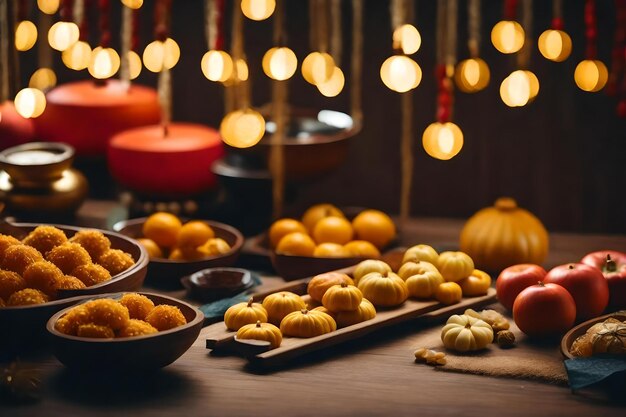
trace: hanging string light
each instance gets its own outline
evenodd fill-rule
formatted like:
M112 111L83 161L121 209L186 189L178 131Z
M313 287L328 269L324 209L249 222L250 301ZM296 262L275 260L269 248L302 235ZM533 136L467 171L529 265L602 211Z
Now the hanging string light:
M38 89L42 91L45 91L55 86L57 82L57 78L54 72L49 68L44 67L36 70L31 76L29 80L29 87Z
M111 77L116 74L120 67L120 58L118 54L114 49L109 47L111 38L110 27L110 0L99 0L100 26L100 45L93 49L88 67L88 70L91 76L97 79L106 79Z
M455 73L455 81L458 88L463 92L468 93L472 93L480 91L488 86L490 79L490 71L486 62L479 57L480 45L480 31L481 21L480 16L481 0L470 0L468 4L468 46L470 58L462 61L458 63Z
M15 48L19 51L29 51L36 43L38 34L36 25L31 21L27 19L28 13L28 8L25 0L18 0L17 5L17 16L18 22L15 28L14 40Z
M586 50L586 59L582 61L577 65L574 75L575 81L578 87L584 91L591 92L598 92L605 86L608 80L608 71L606 65L601 61L597 59L597 26L596 7L595 0L586 0L585 7L585 23L586 27L585 34L587 43Z
M515 20L517 4L517 0L505 0L504 19L496 24L491 31L491 37L492 43L497 50L505 54L510 54L518 52L523 47L525 38L524 30L520 24Z
M143 3L143 0L121 0L122 4L127 7L131 9L137 10L142 7Z
M130 89L130 81L136 78L140 75L142 68L142 63L140 58L136 51L139 45L139 14L138 9L141 5L134 8L129 7L124 3L122 10L121 39L121 50L120 79L122 84L126 89Z
M437 122L430 124L423 133L422 142L424 149L431 157L442 160L449 160L458 154L463 146L464 140L462 131L457 125L451 122L453 113L453 87L452 78L454 70L456 48L457 0L438 0L437 13L437 62L436 75L438 88L437 111Z
M541 34L538 40L538 48L540 52L546 59L557 62L562 62L568 58L572 49L572 42L570 36L563 30L564 24L562 15L563 7L562 0L553 0L553 11L552 28L545 31Z
M85 0L76 0L74 6L73 14L74 20L80 30L79 40L70 47L62 52L62 61L68 68L78 71L88 68L91 58L92 50L88 42L89 32L88 21L84 16L85 4Z
M57 78L52 68L52 51L45 36L39 36L37 42L37 59L39 67L31 76L29 82L29 87L38 89L45 92L57 85ZM45 13L39 14L38 27L40 33L47 33L52 25L52 16ZM58 0L54 5L57 9L58 7ZM44 4L44 6L50 6L50 4Z
M328 28L326 4L325 0L309 0L310 37L310 41L312 52L308 54L302 62L301 71L304 78L309 84L316 85L328 81L333 75L335 64L333 57L328 52Z
M285 81L292 77L297 69L298 62L295 53L285 45L285 32L284 28L280 28L274 40L277 46L270 49L264 54L262 61L262 67L265 74L271 79L279 81ZM282 26L282 17L275 16L280 20Z
M177 43L173 39L168 36L169 28L169 22L163 21L161 15L167 15L171 7L171 0L157 0L155 11L156 20L161 23L156 23L155 30L155 40L146 46L143 53L143 59L144 65L149 71L157 73L162 73L166 70L170 70L177 64L180 57L180 49Z
M46 101L44 93L40 90L35 88L25 88L20 90L15 97L14 102L16 110L23 118L35 118L40 116L46 108Z
M342 51L341 28L341 0L331 0L331 26L332 32L330 53L336 66L334 66L331 76L328 80L315 84L321 94L327 97L334 97L341 93L345 84L345 78L343 72L339 66L341 63Z
M48 42L52 48L62 52L70 47L79 40L79 28L72 20L72 14L73 0L62 0L60 4L60 10L61 20L53 25L48 32Z
M37 0L37 5L40 11L48 15L52 15L56 13L59 8L60 4L60 0Z
M241 0L241 9L244 15L251 20L260 21L264 20L270 17L273 13L275 9L276 5L276 0Z
M222 22L224 13L224 0L205 0L205 32L207 39L208 50L201 59L201 68L205 77L211 81L220 82L224 82L230 79L233 73L234 68L234 64L230 55L223 50L223 29Z

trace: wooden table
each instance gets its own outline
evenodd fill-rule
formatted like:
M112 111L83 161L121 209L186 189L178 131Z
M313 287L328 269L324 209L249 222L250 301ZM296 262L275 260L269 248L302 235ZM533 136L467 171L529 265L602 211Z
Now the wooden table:
M34 358L34 363L42 369L44 391L42 400L34 405L14 406L0 405L0 416L128 415L165 416L174 415L231 416L362 416L385 415L435 416L458 415L469 416L502 415L523 416L534 415L601 416L624 415L623 406L571 394L568 388L538 382L442 372L414 362L411 338L419 329L408 323L304 357L278 370L262 373L247 368L245 359L229 356L212 356L206 348L202 332L190 350L172 365L153 374L131 375L102 379L71 373L51 357ZM626 251L626 236L587 236L552 233L548 267L578 259L588 251L609 248ZM463 222L443 219L417 219L404 227L403 242L454 246ZM264 288L278 285L283 281L268 277L264 279Z

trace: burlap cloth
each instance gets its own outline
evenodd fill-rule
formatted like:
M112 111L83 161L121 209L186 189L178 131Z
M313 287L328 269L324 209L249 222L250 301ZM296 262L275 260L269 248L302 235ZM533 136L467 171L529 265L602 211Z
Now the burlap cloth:
M413 346L417 349L423 347L446 353L447 365L435 367L437 371L467 373L492 376L537 380L552 384L567 385L568 381L567 374L563 362L563 357L560 352L558 339L538 343L528 339L517 327L511 318L507 317L511 324L511 331L516 335L516 342L514 347L506 349L501 348L495 343L490 344L487 349L471 353L458 353L445 349L441 341L441 331L443 324L426 327L411 338Z

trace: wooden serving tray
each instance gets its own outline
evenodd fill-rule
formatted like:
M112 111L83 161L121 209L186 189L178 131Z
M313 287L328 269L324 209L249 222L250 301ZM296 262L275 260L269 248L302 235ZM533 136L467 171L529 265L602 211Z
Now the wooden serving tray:
M277 365L298 356L363 336L374 331L406 321L416 319L431 320L463 311L468 308L475 308L492 303L496 298L496 289L490 288L485 296L463 298L459 303L447 306L442 304L435 300L421 300L409 299L402 305L394 308L386 309L378 308L376 317L370 320L342 328L330 333L310 338L302 338L284 337L281 346L270 350L268 342L235 339L236 332L227 330L223 321L211 325L205 328L202 333L206 338L206 348L217 352L232 351L242 354L254 365L269 367ZM261 302L267 295L280 291L290 291L300 295L305 295L310 278L305 278L300 280L294 281L268 292L258 293L253 296L255 302ZM353 271L355 267L351 267L337 271L349 274Z

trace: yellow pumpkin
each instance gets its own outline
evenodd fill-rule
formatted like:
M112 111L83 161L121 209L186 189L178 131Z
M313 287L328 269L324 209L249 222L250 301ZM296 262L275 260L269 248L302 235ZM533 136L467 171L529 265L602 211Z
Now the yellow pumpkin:
M363 296L376 306L381 306L388 307L400 305L408 298L408 289L404 281L396 274L392 272L378 273L380 272L373 272L363 276L359 282L358 287L363 294Z
M409 276L405 281L409 291L409 295L418 298L432 298L439 286L444 283L444 279L438 271L427 270L419 274Z
M307 287L307 292L311 297L313 299L321 303L323 295L330 287L344 283L350 285L354 285L353 280L348 275L337 272L330 272L326 273L320 274L310 280Z
M224 315L224 320L226 327L230 330L235 331L239 330L242 326L249 324L253 324L259 321L262 323L268 322L268 314L265 308L261 304L253 302L253 298L251 297L248 302L239 303L232 306L227 309Z
M457 282L461 288L463 296L477 296L486 294L491 285L491 277L486 272L476 269L475 269L470 276Z
M410 261L403 264L398 271L398 275L404 280L406 281L410 276L422 274L429 271L439 273L439 271L432 263L424 261L418 261L414 262Z
M438 264L439 271L443 277L445 281L457 282L470 276L474 269L474 263L471 257L462 252L447 251L442 253L439 255Z
M349 285L344 282L344 283L330 287L325 293L322 299L322 305L332 312L349 311L354 311L358 308L363 298L362 292L356 286Z
M386 262L379 260L372 259L368 259L361 262L357 265L352 275L353 275L354 284L357 285L360 279L367 274L371 272L378 272L382 273L387 272L392 272L391 268Z
M312 309L308 309L311 310L320 311L329 315L335 319L336 319L336 315L337 313L331 311L325 307L323 306L319 306Z
M482 320L466 315L453 315L448 320L441 333L441 338L443 343L446 348L462 352L478 350L482 349L489 345L493 340L493 331L491 326Z
M357 309L353 311L344 311L336 313L334 317L336 321L338 328L342 328L365 321L372 319L376 316L376 310L374 306L371 302L364 298Z
M526 263L541 264L547 256L549 247L549 239L547 231L539 219L525 209L518 207L516 202L511 198L499 198L493 207L488 207L480 210L467 221L462 230L460 238L460 248L474 259L477 267L490 271L498 272L511 265Z
M249 339L266 341L270 342L271 348L279 347L282 341L282 334L279 328L270 323L262 323L258 320L255 324L248 324L240 328L237 332L236 339Z
M303 338L313 337L328 333L336 330L337 326L335 320L329 315L320 311L303 309L291 313L284 317L280 324L280 329L284 336L289 336Z
M458 283L452 282L444 282L438 286L435 292L435 298L443 304L448 305L454 304L461 301L462 297L462 290Z
M411 247L405 251L402 263L422 261L425 261L437 266L438 259L439 255L434 248L428 245L423 244L419 244Z
M262 305L267 312L269 322L276 325L279 325L282 319L291 312L298 311L307 307L301 297L294 293L285 291L274 293L264 298Z

